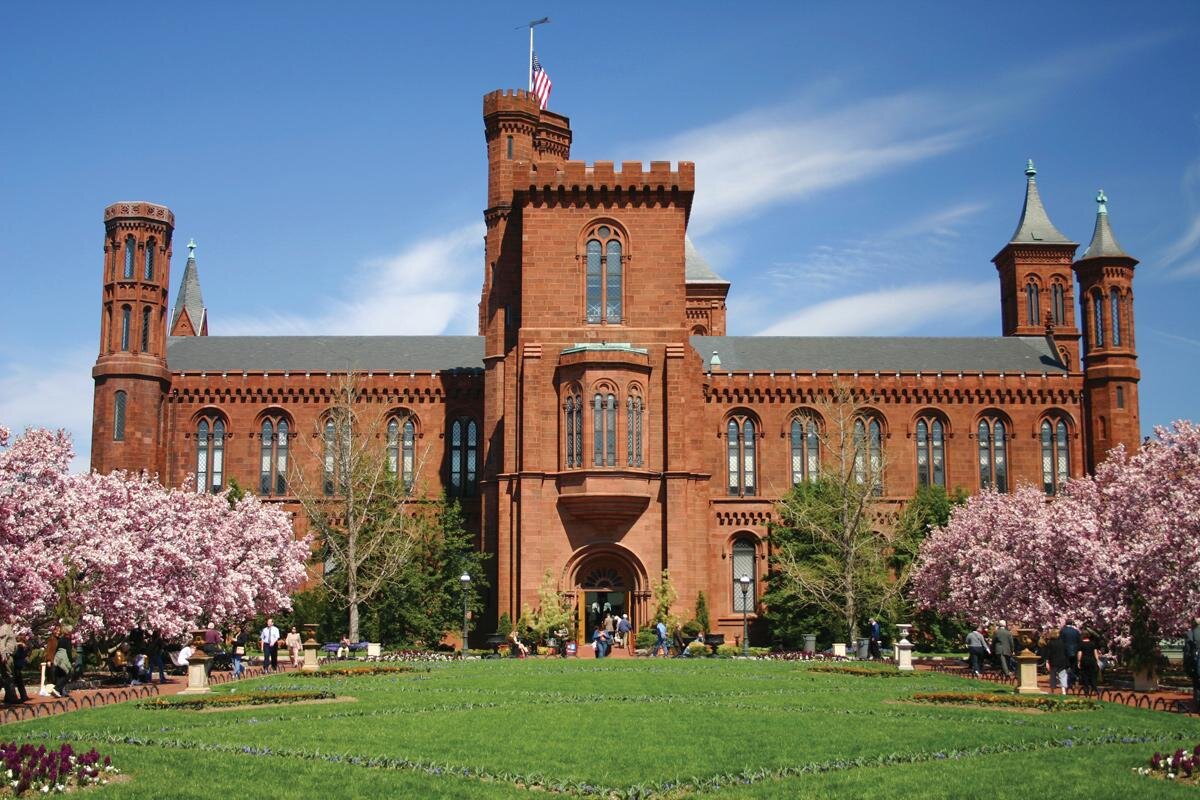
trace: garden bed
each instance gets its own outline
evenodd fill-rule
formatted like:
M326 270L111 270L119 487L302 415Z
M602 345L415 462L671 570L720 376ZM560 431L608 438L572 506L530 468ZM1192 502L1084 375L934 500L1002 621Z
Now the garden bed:
M905 702L925 704L954 705L975 708L992 708L1030 710L1049 712L1088 710L1099 708L1101 703L1092 699L1054 695L1031 695L997 694L978 692L928 692L912 694Z
M1157 752L1149 759L1148 765L1134 770L1140 774L1163 780L1176 781L1195 786L1200 785L1200 744L1191 751L1184 749L1178 749L1172 755L1167 755Z
M0 786L0 797L20 797L62 793L107 784L120 777L120 773L111 763L110 757L100 755L94 748L85 753L77 753L68 742L55 749L49 749L44 745L0 743L0 769L4 770L6 778Z
M849 664L829 663L818 663L805 668L805 671L828 673L861 677L886 678L905 678L910 677L916 673L909 671L900 671L894 668L873 668Z
M300 672L293 675L300 677L321 677L325 678L342 677L356 677L395 674L409 673L415 671L414 667L404 664L392 664L372 663L352 666L323 669L315 672Z
M166 697L158 697L139 703L140 708L156 710L170 709L179 710L200 710L246 708L255 706L321 702L329 702L339 698L333 692L325 690L313 691L265 691Z

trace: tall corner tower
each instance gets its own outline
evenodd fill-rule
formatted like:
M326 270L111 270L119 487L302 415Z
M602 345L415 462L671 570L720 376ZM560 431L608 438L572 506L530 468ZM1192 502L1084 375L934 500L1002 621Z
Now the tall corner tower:
M91 465L94 470L106 473L115 469L163 471L162 409L170 378L166 360L168 291L174 215L166 206L142 201L118 202L104 209L105 230L100 348L93 372L95 384L92 434Z
M1085 331L1084 381L1087 432L1086 441L1088 469L1092 470L1103 461L1109 450L1121 443L1131 453L1140 445L1140 422L1138 392L1139 373L1134 330L1132 283L1137 260L1123 250L1111 229L1107 211L1107 199L1102 189L1097 196L1098 207L1093 235L1088 248L1074 265L1080 292L1080 309Z
M1078 243L1071 241L1052 224L1041 200L1036 180L1037 172L1031 159L1026 164L1026 193L1022 213L1015 232L1009 241L992 260L998 271L1001 289L1002 333L1006 336L1046 336L1048 330L1060 359L1073 372L1079 371L1079 331L1074 316L1073 282L1071 265Z

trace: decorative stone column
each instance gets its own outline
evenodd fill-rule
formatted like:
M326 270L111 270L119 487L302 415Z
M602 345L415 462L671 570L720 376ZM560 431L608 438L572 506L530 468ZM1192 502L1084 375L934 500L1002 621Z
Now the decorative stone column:
M192 645L194 651L188 659L188 686L179 693L185 695L203 694L211 692L208 680L207 667L210 658L203 650L205 630L194 631Z
M1025 643L1025 647L1016 657L1018 664L1018 679L1017 694L1046 694L1037 685L1037 666L1041 659L1028 648L1028 642L1032 640L1034 629L1026 628L1020 628L1017 632Z
M846 644L842 642L836 642L832 644L832 655L835 657L846 657Z
M913 671L914 667L912 663L912 654L913 645L907 638L912 625L903 623L895 625L899 631L899 639L894 646L897 667L899 671Z
M301 668L301 672L315 672L319 670L318 652L319 644L315 637L317 626L316 624L305 624L304 627L306 635L306 639L302 644L304 653L303 664Z

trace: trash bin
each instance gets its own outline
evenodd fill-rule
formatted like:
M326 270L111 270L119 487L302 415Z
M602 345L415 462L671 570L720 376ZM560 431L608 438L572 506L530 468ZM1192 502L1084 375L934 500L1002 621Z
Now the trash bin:
M814 653L816 649L816 634L805 634L803 637L803 652L810 654Z
M865 660L869 659L869 648L870 642L869 638L859 638L857 641L857 658L860 660Z

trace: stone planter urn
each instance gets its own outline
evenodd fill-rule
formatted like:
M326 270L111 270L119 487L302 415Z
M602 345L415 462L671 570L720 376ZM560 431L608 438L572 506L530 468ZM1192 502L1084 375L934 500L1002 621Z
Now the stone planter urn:
M1017 694L1044 694L1047 693L1039 688L1037 682L1037 670L1038 664L1041 659L1028 648L1028 642L1032 640L1036 630L1029 628L1018 628L1017 632L1021 640L1027 644L1024 648L1016 657L1018 664L1018 679Z
M187 672L188 686L179 694L188 695L210 693L211 689L208 681L207 666L210 659L203 649L205 630L194 631L192 643L193 653L188 659L188 668Z
M1133 672L1133 687L1135 691L1148 692L1156 691L1159 688L1157 678L1156 670L1152 668L1137 670Z
M320 646L315 637L317 626L316 624L304 624L305 638L302 644L304 656L301 671L306 672L314 672L319 671L318 650Z
M894 646L897 667L899 671L913 671L912 656L912 652L913 646L908 639L908 634L912 627L911 624L902 623L896 625L899 632L899 639Z

